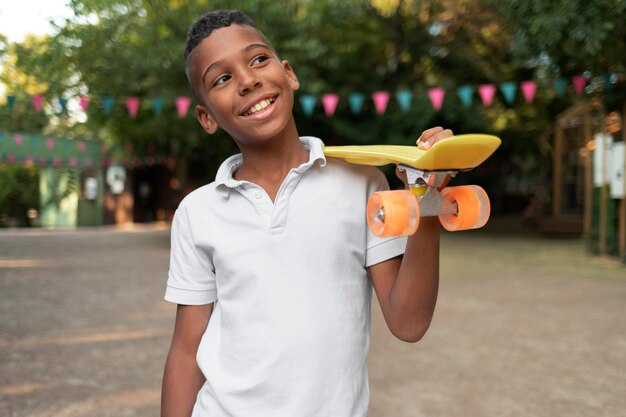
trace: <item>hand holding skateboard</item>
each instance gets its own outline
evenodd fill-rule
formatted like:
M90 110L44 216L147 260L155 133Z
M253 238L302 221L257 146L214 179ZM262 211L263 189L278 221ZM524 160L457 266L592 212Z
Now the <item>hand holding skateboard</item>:
M443 188L449 180L460 172L475 168L490 156L500 144L501 140L495 136L478 134L451 136L452 131L445 131L441 128L433 128L423 134L418 141L418 147L390 145L348 146L324 147L324 153L328 156L342 159L349 163L378 166L395 163L398 170L406 173L408 190L375 192L370 198L367 209L367 219L370 229L378 236L398 236L414 234L417 229L420 217L437 216L445 229L451 231L474 229L484 226L489 219L490 211L489 197L481 187L474 185Z

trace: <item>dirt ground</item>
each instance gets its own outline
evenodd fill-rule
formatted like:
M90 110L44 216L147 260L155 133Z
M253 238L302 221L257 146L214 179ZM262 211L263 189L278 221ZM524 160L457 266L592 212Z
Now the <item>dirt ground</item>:
M487 227L488 230L443 235L440 297L431 329L419 344L406 344L390 336L374 301L370 361L371 417L499 417L514 416L613 417L626 416L626 267L614 261L586 256L581 240L546 239L533 234ZM0 417L151 417L159 414L161 376L173 324L174 307L162 301L168 262L169 230L155 226L121 230L107 228L72 231L0 230Z

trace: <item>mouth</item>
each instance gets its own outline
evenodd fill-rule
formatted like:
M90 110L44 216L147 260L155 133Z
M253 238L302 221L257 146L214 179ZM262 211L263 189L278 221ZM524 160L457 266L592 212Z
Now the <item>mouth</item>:
M262 112L269 108L275 101L277 97L269 97L271 98L266 98L253 105L244 112L241 114L244 116L250 116L254 114Z

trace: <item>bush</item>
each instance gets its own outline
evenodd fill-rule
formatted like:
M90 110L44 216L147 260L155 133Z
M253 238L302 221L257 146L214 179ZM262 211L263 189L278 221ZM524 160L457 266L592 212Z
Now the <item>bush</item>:
M39 170L35 167L28 167L16 165L6 165L0 164L0 227L14 224L18 226L32 226L32 221L27 214L30 209L39 209Z

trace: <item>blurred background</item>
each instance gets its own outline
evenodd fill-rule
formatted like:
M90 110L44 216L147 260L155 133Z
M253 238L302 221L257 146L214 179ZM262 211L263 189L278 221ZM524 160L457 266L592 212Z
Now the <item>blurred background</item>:
M320 136L327 144L412 144L424 129L440 124L459 133L489 133L502 137L503 145L487 163L458 180L482 185L491 196L493 216L515 216L526 225L545 232L592 236L592 251L624 257L623 128L626 91L626 4L618 0L525 2L514 0L411 1L405 0L339 1L184 1L55 1L36 12L39 2L22 2L23 6L2 6L3 28L18 33L34 26L36 34L0 35L0 226L62 227L168 221L181 198L196 187L211 181L221 161L238 150L224 133L209 138L195 120L193 99L183 70L182 52L187 29L196 16L209 9L239 7L254 17L284 59L290 60L302 84L294 108L300 134ZM389 180L397 185L390 169Z
M167 260L169 222L180 200L193 189L212 181L220 163L238 150L223 132L208 137L195 119L193 98L184 73L183 50L188 27L199 14L217 8L239 8L250 15L298 75L302 89L296 92L294 111L300 134L318 136L328 145L369 144L413 144L423 130L438 125L463 133L487 133L502 137L502 146L483 165L454 179L455 184L480 184L491 198L492 217L485 230L444 237L442 272L457 277L443 284L441 326L420 351L389 340L374 319L372 415L466 415L458 403L444 406L449 398L460 398L475 415L623 415L626 404L617 398L626 386L624 316L626 312L626 202L624 194L626 91L626 2L622 0L259 0L219 1L141 0L32 0L0 5L0 293L2 321L0 398L6 399L2 415L155 415L158 411L158 383L174 312L161 304ZM66 347L93 349L79 366L101 378L106 394L89 403L93 390L86 376L65 376L49 362L76 359ZM425 395L403 394L415 407L401 407L394 396L407 382L406 363L412 361L427 381L416 387ZM537 370L528 361L547 367L564 358L589 364L589 369L525 378L514 376ZM445 346L479 343L462 331L476 333L494 349L475 348L469 360L460 350L444 356ZM126 372L141 363L146 374L105 373L108 365L122 358ZM473 314L492 325L457 328L456 339L449 329ZM564 386L552 396L536 390L543 382ZM86 298L92 309L81 309L66 298L70 294ZM517 337L546 342L519 347L505 344ZM430 365L451 360L446 379ZM476 400L495 393L506 394L487 406ZM76 403L66 404L59 392L70 392ZM385 171L393 187L400 186L390 168ZM581 341L588 336L586 348L567 350ZM504 368L513 379L499 381ZM491 275L478 277L487 264ZM586 397L589 385L599 389ZM389 352L401 359L390 363Z

